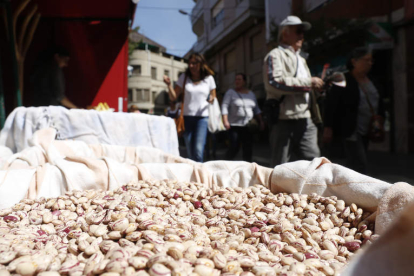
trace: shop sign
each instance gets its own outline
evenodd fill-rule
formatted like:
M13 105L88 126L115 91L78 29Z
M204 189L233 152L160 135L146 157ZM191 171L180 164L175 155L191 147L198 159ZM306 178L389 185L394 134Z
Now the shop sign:
M369 27L368 31L371 35L371 39L369 39L369 44L370 48L375 49L389 49L394 47L394 39L392 31L392 26L388 23L374 23Z
M315 9L323 4L329 0L305 0L304 3L305 11L308 12L309 12Z

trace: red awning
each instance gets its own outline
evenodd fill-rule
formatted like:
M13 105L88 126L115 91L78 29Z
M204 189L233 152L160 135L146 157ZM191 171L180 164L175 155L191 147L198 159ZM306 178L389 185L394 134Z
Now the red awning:
M131 0L87 0L31 0L25 10L29 10L32 5L38 4L38 11L42 16L27 55L25 65L25 76L24 105L30 105L32 99L36 96L31 89L29 79L33 71L33 65L40 52L54 44L60 45L68 49L71 55L69 65L64 71L66 83L66 96L78 106L85 107L91 104L95 105L100 101L108 103L110 107L118 109L118 97L124 97L124 108L126 112L128 49L127 41L129 25L132 19L135 7ZM13 95L6 95L6 100L13 97ZM20 1L13 1L14 6Z
M118 0L116 1L110 0L39 0L32 0L33 2L38 4L39 10L43 17L75 18L87 17L106 18L128 18L133 13L132 8L133 4L131 0Z

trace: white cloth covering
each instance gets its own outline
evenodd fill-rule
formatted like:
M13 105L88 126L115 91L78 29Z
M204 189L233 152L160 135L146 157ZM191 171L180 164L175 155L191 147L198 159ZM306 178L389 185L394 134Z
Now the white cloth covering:
M374 213L367 219L375 219L377 233L383 235L378 241L353 258L348 268L342 275L411 275L414 268L414 253L412 249L414 232L414 188L405 182L392 185L331 163L326 158L316 158L312 161L301 161L284 164L271 169L259 166L255 163L224 161L216 161L204 163L197 163L187 159L164 153L158 149L126 147L99 144L89 145L80 141L53 141L57 131L53 129L44 129L35 133L31 142L33 146L11 157L0 172L0 209L9 207L24 198L56 197L70 190L78 190L95 189L110 190L133 181L149 179L173 179L181 181L194 181L201 182L210 187L246 187L256 184L266 185L273 192L317 193L324 196L334 195L343 200L348 204L353 203Z
M68 190L89 188L106 189L110 187L117 187L145 176L157 179L163 179L168 176L181 180L194 181L201 181L212 187L216 185L225 187L238 186L245 187L256 183L266 185L275 193L282 192L316 193L326 196L335 195L345 200L348 204L354 203L362 207L375 211L381 198L391 185L387 183L355 172L339 165L333 164L324 158L317 158L312 161L301 161L283 164L272 169L259 166L253 163L216 161L204 163L197 163L187 159L168 154L156 149L141 147L129 147L98 144L92 145L79 141L55 141L56 130L50 128L37 131L30 143L32 147L14 155L10 158L2 169L7 171L21 170L21 174L28 173L33 174L32 169L36 169L36 179L28 189L30 197L37 197L37 192L47 189L41 179L55 171L56 166L63 176L55 176L57 185L64 180L61 186ZM0 197L0 208L5 208ZM5 181L13 175L6 175ZM58 196L54 193L47 196ZM6 185L0 182L0 187ZM0 196L8 196L7 193ZM17 201L21 199L16 197Z
M47 107L31 107L27 108L23 107L16 108L8 117L0 134L0 145L8 147L15 153L19 152L30 146L29 141L32 137L34 132L41 129L52 127L57 130L57 139L62 140L74 140L83 141L89 144L102 144L132 146L141 146L157 148L169 154L179 155L178 142L175 123L171 118L144 114L103 112L99 112L94 110L69 110L63 107L53 106Z

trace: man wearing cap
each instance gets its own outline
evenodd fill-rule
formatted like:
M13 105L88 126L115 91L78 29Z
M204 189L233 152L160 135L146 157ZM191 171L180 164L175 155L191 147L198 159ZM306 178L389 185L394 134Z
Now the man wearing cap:
M273 117L270 127L271 167L290 161L293 153L298 160L310 160L321 155L317 142L317 128L314 123L314 121L318 123L321 121L314 90L319 90L323 87L324 83L320 78L315 77L311 77L310 71L304 58L299 54L304 40L304 31L311 29L310 23L301 21L301 19L295 16L289 16L280 23L278 36L279 46L268 53L265 58L264 63L264 80L267 97L266 103L272 103Z

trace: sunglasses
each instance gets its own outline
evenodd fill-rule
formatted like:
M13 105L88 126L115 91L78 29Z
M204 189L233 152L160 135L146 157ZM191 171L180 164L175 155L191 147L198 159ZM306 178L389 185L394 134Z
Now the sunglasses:
M305 31L303 27L298 27L296 30L296 34L299 35L301 35L305 33Z

